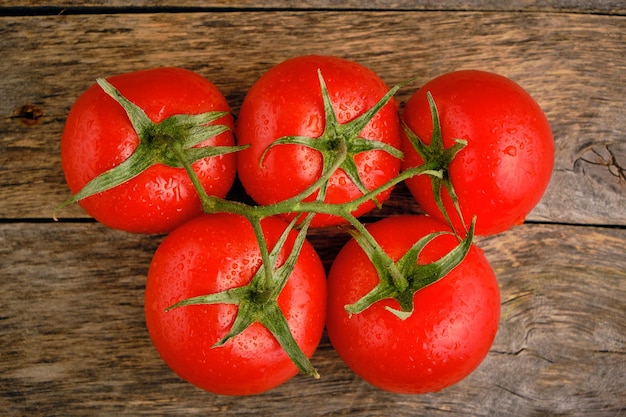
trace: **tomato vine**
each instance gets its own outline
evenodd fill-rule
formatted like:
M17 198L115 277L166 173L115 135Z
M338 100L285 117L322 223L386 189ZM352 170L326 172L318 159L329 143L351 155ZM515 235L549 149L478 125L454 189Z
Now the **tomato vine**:
M175 115L157 124L153 123L139 107L131 102L103 78L98 80L99 86L123 108L141 140L137 149L125 162L93 179L81 190L55 209L54 216L65 206L125 182L156 163L185 168L200 199L204 213L230 213L244 216L253 226L263 264L247 285L212 294L207 294L182 300L168 307L167 311L192 305L225 303L238 305L238 311L232 328L215 346L222 346L257 321L270 331L301 372L317 378L318 373L297 344L277 303L278 297L293 269L315 214L327 214L343 218L347 224L344 228L361 246L376 268L380 281L373 290L355 303L345 307L350 314L358 314L382 299L393 298L399 302L400 310L388 309L402 320L414 313L413 295L421 289L441 279L461 262L470 249L473 237L473 224L462 236L452 229L458 240L458 246L436 262L424 265L418 264L417 259L422 249L439 234L433 233L420 240L396 263L385 252L363 224L353 213L364 202L371 201L379 206L376 196L409 178L419 175L430 175L437 196L444 187L454 199L454 190L447 174L447 166L466 143L459 140L450 149L443 146L435 102L428 96L435 129L430 145L426 145L404 126L412 144L425 161L422 165L406 169L394 178L370 191L361 181L354 159L357 154L373 150L381 150L399 159L404 156L400 150L381 142L360 138L360 132L406 83L396 85L370 109L349 123L339 123L331 102L322 72L318 71L319 83L324 105L325 128L321 137L287 136L278 139L264 151L259 164L273 147L294 144L306 146L319 152L323 158L323 168L320 177L306 189L295 196L270 205L254 205L209 195L192 168L192 163L203 158L242 150L242 146L195 147L205 139L228 130L227 126L213 123L224 116L224 112L210 112L197 115ZM329 179L337 169L343 170L363 194L350 202L330 204L323 201ZM275 246L270 250L261 229L261 221L265 218L284 214L296 214ZM276 266L278 255L292 230L297 230L297 238L285 262ZM442 203L438 205L451 225ZM317 193L313 201L304 200Z

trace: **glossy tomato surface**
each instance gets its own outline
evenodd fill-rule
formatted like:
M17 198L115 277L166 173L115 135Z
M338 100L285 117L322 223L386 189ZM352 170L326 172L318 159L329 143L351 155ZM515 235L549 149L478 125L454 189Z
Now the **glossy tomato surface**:
M430 91L438 109L444 144L446 148L452 146L455 138L467 140L467 146L457 154L450 166L449 174L458 198L465 222L468 226L473 216L477 216L476 235L488 235L498 233L524 222L525 218L541 199L550 181L554 160L554 142L548 120L537 102L521 87L513 81L500 75L484 71L462 70L441 75L419 88L407 102L402 114L403 119L411 130L425 143L430 143L433 127L426 93ZM420 206L430 215L444 219L434 200L430 179L426 176L417 176L405 182ZM405 137L403 147L405 153L404 168L419 165L424 162ZM448 194L443 191L444 204L458 231L461 225Z
M247 93L238 117L237 138L239 145L251 145L249 149L240 152L238 162L238 174L247 193L259 204L269 204L284 200L298 194L319 178L322 172L322 158L320 152L304 146L292 144L275 146L267 154L261 166L260 160L265 149L277 139L286 136L302 136L317 138L322 134L326 125L322 95L317 70L321 70L339 123L346 123L364 114L390 90L375 72L357 63L336 57L311 55L289 59L272 68L259 78ZM400 168L400 160L383 151L375 150L358 154L355 158L360 178L367 189L373 189L396 176ZM390 100L361 132L361 137L386 143L399 149L401 145L396 102ZM330 179L325 202L336 203L351 201L362 194L343 170L337 170ZM324 226L343 222L340 218L317 214L311 226ZM353 213L358 216L374 208L374 204L369 202L362 205ZM389 197L390 190L378 196L378 201L382 203Z
M168 232L185 221L201 213L200 202L185 169L156 164L138 176L121 185L79 201L86 212L100 222L110 227L136 233L157 233ZM62 165L69 188L75 194L92 179L126 160L136 148L139 140L123 108L95 83L77 99L68 116L61 141ZM141 108L155 124L175 114L197 114L212 111L229 111L229 107L222 93L210 82L196 73L180 68L158 68L113 76L106 79L128 99ZM231 187L236 173L236 159L234 153L198 160L193 166L207 192L221 197L225 196ZM234 145L232 130L202 142L199 146ZM214 122L233 128L233 117L229 115Z
M437 391L456 383L471 373L486 356L496 335L500 313L500 298L498 285L493 271L481 250L473 245L463 262L442 279L416 292L414 296L414 313L404 321L384 308L388 306L398 310L399 304L394 300L381 300L362 312L351 316L345 310L345 306L358 300L377 285L378 277L373 265L355 241L351 239L339 253L330 270L328 280L328 295L327 332L333 346L343 360L354 372L372 385L391 392L416 394ZM422 215L390 217L368 226L369 230L387 254L394 260L400 259L413 244L428 233L449 229L446 225L435 219ZM452 235L443 235L430 242L419 257L418 264L433 262L447 253L458 243Z
M200 215L178 228L165 238L155 254L149 270L145 294L145 317L150 336L158 352L171 369L182 378L197 386L213 393L229 395L249 395L264 392L285 382L298 372L295 366L270 332L259 323L255 323L220 347L211 347L231 330L238 307L232 304L192 305L179 307L165 312L166 308L182 300L197 296L215 293L247 284L262 264L259 249L252 227L245 218L231 214ZM324 326L326 299L326 287L325 272L318 256L310 244L305 242L293 271L278 298L278 304L297 343L308 357L312 356L320 340ZM271 250L287 224L276 218L266 218L261 225ZM293 232L277 263L284 262L293 244Z

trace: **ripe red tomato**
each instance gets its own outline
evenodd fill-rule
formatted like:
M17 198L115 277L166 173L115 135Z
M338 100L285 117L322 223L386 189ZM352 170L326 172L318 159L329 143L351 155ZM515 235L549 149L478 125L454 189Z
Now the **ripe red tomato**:
M171 369L182 378L197 386L213 393L229 395L249 395L264 392L285 382L299 371L269 331L257 322L218 348L212 346L224 337L231 328L239 307L233 304L190 305L164 311L177 302L196 296L216 293L248 284L261 265L261 257L258 244L250 223L243 217L232 214L214 214L200 216L179 227L166 237L157 250L150 266L145 293L145 317L150 336L158 352ZM294 268L278 298L278 304L296 341L306 356L311 357L319 343L324 327L326 300L326 281L323 266L313 247L305 241ZM273 247L286 227L286 223L278 218L265 218L261 224L269 249ZM277 261L282 265L292 248L295 232L292 232Z
M100 222L110 227L136 233L157 233L168 232L185 221L201 213L201 204L192 183L184 169L155 164L136 177L122 184L79 201L86 212ZM95 83L77 99L68 116L61 141L61 158L66 180L72 192L76 193L95 177L125 161L138 146L139 139L124 109ZM128 99L141 108L152 121L158 123L176 114L197 114L213 111L229 111L229 107L223 95L213 84L196 73L180 68L158 68L113 76L107 80ZM208 193L224 197L232 186L236 172L236 159L234 153L200 159L192 165ZM198 146L234 145L233 131L227 131L205 141ZM228 115L214 122L233 128L232 116Z
M382 80L371 70L357 63L336 57L326 56L300 56L282 62L265 73L249 90L238 115L237 137L238 145L252 145L238 155L238 173L245 190L257 203L265 205L275 203L292 197L303 191L320 177L323 167L322 157L319 151L297 144L281 145L270 148L261 165L261 158L267 147L283 136L296 136L320 139L329 123L325 118L324 106L318 73L318 68L326 83L337 120L341 125L352 121L374 106L389 90ZM358 154L354 158L362 184L369 190L381 185L398 175L401 160L382 150L369 150ZM396 103L391 99L363 129L359 136L368 140L382 142L395 148L400 148L400 130ZM351 201L363 194L343 169L337 169L330 179L325 200L329 203L339 203ZM340 217L317 214L312 223L313 228L343 222ZM361 205L354 213L356 217L376 207L371 201ZM377 196L379 204L385 201L391 193L391 189ZM336 145L340 138L331 135L327 138L331 147Z
M500 313L500 298L498 285L493 271L480 249L473 245L463 261L442 279L414 293L414 312L404 321L384 308L400 309L397 300L384 299L373 304L362 312L349 316L344 306L356 302L378 284L379 278L373 265L355 240L351 240L342 249L332 265L328 278L328 297L327 332L332 345L348 366L358 375L373 385L385 390L401 393L421 393L437 391L456 383L471 373L486 356L496 334ZM449 230L446 224L427 216L409 216L387 217L369 226L368 230L394 262L399 260L415 242L431 232ZM418 259L419 264L434 262L447 253L458 243L454 236L446 234L436 238L425 247Z
M407 102L402 114L403 119L411 130L425 143L431 143L433 125L426 92L431 93L438 110L444 147L450 147L456 138L467 140L467 146L458 153L449 168L449 176L456 192L464 220L468 226L473 217L477 215L476 235L489 235L504 231L523 222L528 214L541 199L550 181L554 159L554 144L549 122L539 106L529 94L512 80L496 74L482 71L464 70L444 74L430 81L417 90ZM436 205L429 176L424 175L411 178L405 182L418 203L425 212L440 219L444 218ZM403 142L404 168L420 165L424 162L404 135ZM444 205L458 231L463 229L448 193L443 191Z

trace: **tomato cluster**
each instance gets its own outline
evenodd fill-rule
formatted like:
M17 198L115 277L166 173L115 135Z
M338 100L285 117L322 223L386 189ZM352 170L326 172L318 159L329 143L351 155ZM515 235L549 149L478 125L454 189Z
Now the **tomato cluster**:
M393 96L405 83L389 88L375 72L355 62L333 56L302 56L283 61L262 75L248 91L235 123L225 98L215 86L197 74L180 68L157 68L100 79L77 99L69 114L61 141L62 166L73 197L58 207L77 202L93 217L109 227L136 233L166 233L150 264L145 291L145 314L148 331L159 355L180 377L208 391L228 395L249 395L263 392L282 384L298 373L319 377L310 360L326 330L334 349L356 374L380 389L402 393L421 393L442 390L469 375L483 361L496 335L500 314L500 296L495 274L472 237L503 232L521 222L542 197L550 179L555 149L548 121L536 102L515 82L496 74L480 71L458 71L442 75L419 87L401 111ZM397 215L366 225L358 217L384 204L395 186L404 180L425 215ZM339 225L353 237L340 251L327 272L307 239L309 228ZM237 175L254 204L225 199Z

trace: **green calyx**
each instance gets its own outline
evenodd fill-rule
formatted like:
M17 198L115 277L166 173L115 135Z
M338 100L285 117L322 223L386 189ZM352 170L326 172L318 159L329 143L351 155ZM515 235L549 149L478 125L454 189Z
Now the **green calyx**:
M471 248L474 232L474 221L464 239L460 241L458 245L445 255L436 261L426 264L417 263L419 256L424 247L439 236L453 233L447 232L438 232L429 234L423 237L417 242L396 262L392 260L372 241L371 236L354 231L352 235L366 253L373 264L379 276L379 283L368 293L356 302L345 307L348 314L358 314L377 302L384 299L394 299L400 304L400 309L386 308L401 319L407 319L414 311L413 299L416 292L440 280L461 263Z
M262 165L265 155L276 145L294 144L301 145L317 150L322 156L323 162L322 172L332 174L335 170L329 171L330 167L340 161L339 166L362 193L366 194L368 190L360 177L354 156L363 152L378 150L384 151L396 158L403 159L403 153L392 146L380 141L366 139L360 136L364 128L391 99L404 84L396 85L369 110L353 120L342 124L338 120L332 105L325 81L319 69L318 73L324 108L325 127L322 136L315 138L304 136L286 136L278 139L265 149L260 161ZM328 184L327 180L321 186L322 192ZM379 206L374 196L372 200Z
M447 222L454 231L454 226L446 209L445 209L442 197L442 190L445 188L452 200L457 214L463 225L465 225L458 201L449 173L449 167L456 155L460 151L467 145L467 141L462 139L455 139L455 143L450 148L444 148L440 122L437 108L434 100L430 92L427 92L427 98L432 118L433 130L430 145L425 144L404 122L403 125L404 131L412 145L424 161L424 165L429 167L427 174L430 174L432 188L435 201L440 211L443 215Z
M172 167L179 168L183 166L175 150L176 148L185 155L186 160L194 162L204 158L235 152L243 148L239 146L218 146L196 147L200 143L210 138L229 130L228 126L220 124L211 124L229 113L215 111L195 115L181 114L172 116L159 123L154 123L145 113L142 109L127 99L114 87L104 79L98 79L97 83L104 91L123 107L139 139L138 145L130 157L120 164L94 178L78 192L55 208L53 218L64 207L85 198L113 188L134 178L153 165L160 164Z
M276 266L279 254L286 242L289 234L294 228L296 222L295 218L282 234L274 248L269 253L265 244L260 244L261 255L263 259L263 265L247 285L226 290L222 292L195 297L183 300L167 308L166 311L190 305L207 304L234 304L238 306L238 311L232 327L226 335L213 346L222 346L234 337L240 334L255 322L260 323L269 330L302 374L319 378L318 372L312 365L295 340L288 326L288 322L278 305L278 298L294 268L307 234L308 227L313 216L309 214L301 225L288 258L282 265ZM251 222L257 235L262 235L259 219Z

